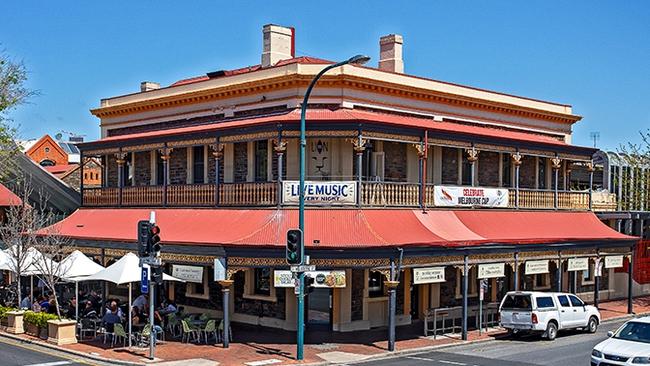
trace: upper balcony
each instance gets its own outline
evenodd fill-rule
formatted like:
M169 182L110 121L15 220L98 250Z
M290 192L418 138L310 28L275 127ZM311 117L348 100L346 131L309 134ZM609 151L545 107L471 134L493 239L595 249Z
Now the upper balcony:
M307 181L320 182L319 189L337 183L345 185L353 197L329 201L317 199L310 203L323 207L351 206L374 207L434 208L442 205L436 201L436 187L490 188L481 194L507 196L496 205L481 203L455 206L569 210L610 209L616 198L592 195L589 183L572 178L571 171L577 168L590 170L592 149L571 146L550 136L458 123L354 110L318 110L310 112L306 154ZM113 136L97 142L81 145L84 156L102 158L104 187L83 189L83 206L138 207L259 207L296 205L287 190L296 193L299 159L296 112L234 120L217 123Z

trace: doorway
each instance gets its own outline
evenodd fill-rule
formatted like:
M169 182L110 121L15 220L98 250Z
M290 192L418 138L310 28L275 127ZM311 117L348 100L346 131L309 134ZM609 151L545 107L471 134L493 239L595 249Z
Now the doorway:
M308 328L316 330L332 330L332 289L328 288L316 288L307 296L307 324Z

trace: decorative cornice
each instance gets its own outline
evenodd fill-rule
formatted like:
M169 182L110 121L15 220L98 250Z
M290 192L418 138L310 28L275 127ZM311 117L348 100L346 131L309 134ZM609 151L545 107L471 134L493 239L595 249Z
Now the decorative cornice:
M479 151L473 146L469 149L466 149L467 159L472 164L478 160Z
M286 152L287 146L287 142L285 141L280 141L280 140L276 138L272 140L273 144L273 148L276 153L278 154L282 154Z
M206 138L202 139L195 139L189 140L175 141L171 141L167 143L167 146L172 147L187 147L191 146L208 145L214 143L216 140L216 138Z
M161 143L157 143L155 144L146 144L134 145L126 146L122 147L122 151L128 152L132 152L149 151L155 150L164 146L165 145Z

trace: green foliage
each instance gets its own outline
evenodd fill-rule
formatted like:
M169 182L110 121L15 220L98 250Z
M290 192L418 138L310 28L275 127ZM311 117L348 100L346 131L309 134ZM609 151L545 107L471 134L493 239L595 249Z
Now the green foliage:
M650 130L639 132L641 143L633 143L621 144L617 152L620 158L619 164L625 165L620 176L615 176L612 183L615 187L621 184L623 188L622 196L618 197L622 210L647 210L650 205Z
M0 320L6 320L7 318L7 312L13 311L17 309L9 307L8 307L0 307Z
M36 313L32 311L28 311L24 313L23 319L24 323L31 324L36 326L40 328L44 328L47 327L47 322L50 320L56 320L59 318L55 314L51 314L42 312Z

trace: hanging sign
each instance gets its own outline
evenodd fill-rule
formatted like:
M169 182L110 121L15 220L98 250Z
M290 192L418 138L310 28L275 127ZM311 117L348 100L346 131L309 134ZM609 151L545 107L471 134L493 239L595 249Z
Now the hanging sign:
M195 283L203 283L203 267L194 266L178 265L173 265L172 272L172 276L185 281Z
M355 205L357 200L357 183L354 181L305 181L305 205ZM300 185L299 181L282 181L282 200L283 204L299 204L299 199Z
M413 268L413 284L419 284L436 283L445 282L445 267L429 267L425 268Z
M477 278L481 279L488 278L492 278L505 277L505 267L504 263L493 263L489 264L478 264L478 274Z
M623 256L621 255L619 256L606 256L605 259L605 268L619 268L623 267Z
M305 276L308 276L314 278L314 282L313 287L320 288L346 288L346 280L345 271L339 270L333 270L331 271L313 271L305 272ZM295 283L292 272L287 270L274 270L274 287L294 287Z
M568 260L568 264L567 271L578 271L589 270L589 259L585 257L586 258L569 258Z
M434 205L442 207L484 207L507 208L509 203L509 193L508 189L496 188L466 187L436 185L434 188Z
M538 260L534 261L526 261L525 264L525 273L526 275L537 274L544 274L549 273L549 261L547 260Z

